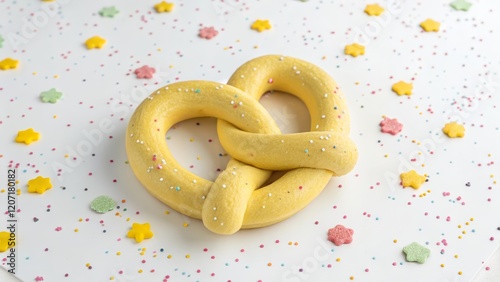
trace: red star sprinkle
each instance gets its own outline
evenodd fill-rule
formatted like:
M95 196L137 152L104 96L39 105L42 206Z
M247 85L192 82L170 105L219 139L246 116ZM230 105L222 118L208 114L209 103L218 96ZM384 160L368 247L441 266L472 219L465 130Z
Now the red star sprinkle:
M404 126L400 123L399 123L397 119L392 119L385 117L384 120L383 120L380 122L381 130L383 133L388 133L394 135L395 135L401 131L403 127Z
M328 230L328 240L332 242L337 246L339 246L343 244L348 244L352 242L352 237L354 232L353 229L347 228L342 225L336 225L335 227Z
M140 79L151 79L156 71L153 67L150 67L146 65L143 66L139 68L134 71L134 74L136 74L136 77Z
M205 27L201 29L200 29L199 33L199 37L209 40L218 35L218 31L213 28L215 27Z

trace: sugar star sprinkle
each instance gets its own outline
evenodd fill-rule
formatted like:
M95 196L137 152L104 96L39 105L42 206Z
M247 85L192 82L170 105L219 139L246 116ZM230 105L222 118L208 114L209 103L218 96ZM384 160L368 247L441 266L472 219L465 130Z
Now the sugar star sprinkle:
M89 49L100 49L105 45L106 41L104 38L98 36L94 36L86 40L85 44L88 50Z
M127 237L130 238L134 238L138 244L139 243L141 242L145 239L149 239L153 237L153 233L150 229L150 224L148 223L141 224L139 223L133 223L132 225L132 229L127 233Z
M140 79L151 79L156 71L153 67L150 67L146 65L143 66L139 68L134 71L134 74L136 74L136 77Z
M199 37L209 40L218 35L218 31L213 27L205 27L201 29L200 29L199 33Z
M450 6L454 9L458 11L468 11L472 5L472 3L468 2L467 2L464 0L455 0L454 2L450 3Z
M417 173L414 169L410 171L400 174L401 183L403 187L411 187L416 190L417 189L425 182L426 182L426 177Z
M354 44L344 46L346 47L344 51L346 55L351 55L352 57L356 57L359 55L364 55L365 53L365 46L356 43L352 43Z
M384 11L384 8L377 4L370 4L366 5L364 12L369 15L372 16L377 16L381 15Z
M336 225L335 227L328 230L328 240L332 242L337 246L339 246L343 244L347 244L351 243L353 239L353 235L354 231L352 229L344 227L343 225Z
M15 69L18 67L19 63L19 61L11 58L5 58L4 60L0 61L0 70L4 70Z
M119 13L119 10L115 9L117 8L113 6L109 7L105 7L100 10L99 13L101 16L106 17L112 18Z
M420 26L424 31L429 32L435 32L439 31L440 25L440 23L431 19L426 19L426 20L420 23Z
M14 240L14 245L9 246L9 241L11 233L7 231L4 231L0 232L0 252L4 252L8 250L11 247L15 246L15 242Z
M392 119L385 117L384 118L380 123L382 133L388 133L392 135L396 135L398 133L402 130L403 126L401 123L399 123L397 119Z
M465 127L462 125L455 122L451 122L446 124L442 130L448 137L453 138L460 138L464 137L465 133Z
M259 20L254 21L251 26L251 29L259 32L263 32L263 31L271 29L271 25L269 21L270 20L263 20L257 19Z
M400 96L403 95L411 95L412 93L413 86L412 83L407 83L403 81L400 81L392 85L392 91L393 91Z
M35 141L38 141L40 137L40 133L34 131L33 128L29 128L29 129L18 131L17 137L15 139L16 142L20 143L24 143L27 145L28 145Z
M28 192L31 193L35 193L42 194L49 189L53 187L50 181L50 178L45 178L41 176L39 176L35 178L28 181Z
M3 46L4 39L0 34L0 48L4 47Z
M51 88L50 90L43 92L41 92L40 97L43 102L48 103L57 103L58 100L62 97L62 93L57 91L55 88Z
M154 7L157 13L171 12L173 9L175 4L164 1L162 1L162 2L156 4Z
M425 262L425 261L430 255L430 250L427 248L421 245L416 242L414 242L409 245L403 248L403 252L404 252L406 256L406 260L409 262L417 262L421 264Z

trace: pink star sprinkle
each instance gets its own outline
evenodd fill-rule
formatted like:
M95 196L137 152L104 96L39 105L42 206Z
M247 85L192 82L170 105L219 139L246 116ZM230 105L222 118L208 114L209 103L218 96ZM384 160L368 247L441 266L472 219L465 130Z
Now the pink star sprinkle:
M36 282L39 282L44 281L44 278L40 276L37 276L35 279Z
M208 40L209 40L218 35L218 31L213 28L215 27L205 27L201 29L200 29L199 33L199 37L204 38Z
M150 67L146 65L143 66L139 68L134 71L134 74L136 74L136 77L140 79L151 79L156 71L153 67Z
M344 227L343 225L336 225L335 227L328 230L328 240L332 242L337 246L339 246L343 244L348 244L352 242L352 237L354 232L352 229Z
M401 131L403 127L403 125L396 120L398 119L392 119L385 117L384 120L383 120L380 122L381 130L383 133L388 133L394 135L395 135Z

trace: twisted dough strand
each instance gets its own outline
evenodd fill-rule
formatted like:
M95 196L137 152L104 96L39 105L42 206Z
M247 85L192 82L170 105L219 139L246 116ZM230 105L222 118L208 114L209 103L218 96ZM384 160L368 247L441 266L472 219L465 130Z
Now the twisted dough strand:
M343 175L353 168L357 159L357 149L349 137L349 115L340 90L328 74L312 64L296 59L271 55L254 59L244 64L232 75L227 86L205 81L191 81L172 84L155 92L137 108L129 124L126 144L130 165L140 181L154 196L174 209L189 216L202 219L205 226L213 232L221 234L231 234L242 228L253 228L265 226L284 220L303 208L319 194L333 175ZM217 130L221 144L234 159L230 160L226 168L213 183L195 175L180 166L170 153L165 142L165 134L172 125L187 118L210 116L218 118ZM311 116L311 132L282 135L279 129L271 117L257 100L269 90L279 90L295 95L305 103ZM290 170L278 180L264 187L260 187L270 176L272 170Z

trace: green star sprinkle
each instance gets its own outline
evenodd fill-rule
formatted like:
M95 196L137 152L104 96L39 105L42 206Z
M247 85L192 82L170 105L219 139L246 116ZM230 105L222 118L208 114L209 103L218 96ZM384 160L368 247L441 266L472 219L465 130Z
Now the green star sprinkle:
M468 2L465 1L467 0L456 0L450 4L451 7L458 11L468 11L469 9L472 5L472 3Z
M409 262L413 262L424 263L427 258L428 258L430 254L430 250L416 242L414 242L409 245L403 248L403 251L406 255L406 260Z
M40 95L42 101L46 103L55 103L62 97L62 93L57 91L55 88L51 88L50 90L43 92Z
M100 10L99 13L101 16L106 17L112 18L117 14L120 12L113 6L110 7L105 7Z
M114 209L116 205L116 203L111 197L107 196L99 196L92 201L90 205L91 209L97 212L98 213L105 213Z
M0 48L4 47L3 46L4 39L0 34Z

